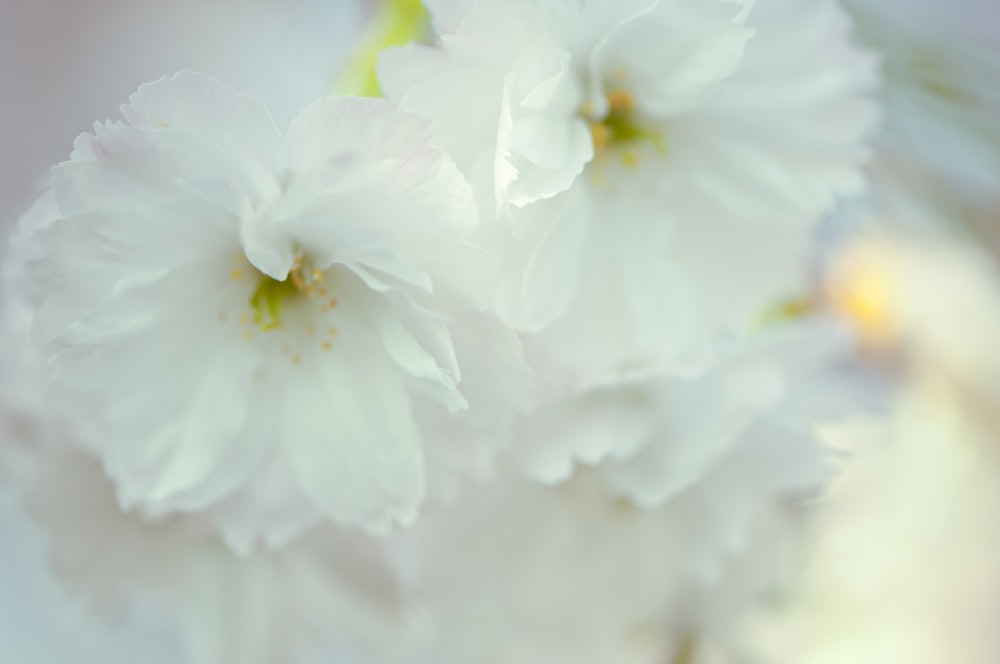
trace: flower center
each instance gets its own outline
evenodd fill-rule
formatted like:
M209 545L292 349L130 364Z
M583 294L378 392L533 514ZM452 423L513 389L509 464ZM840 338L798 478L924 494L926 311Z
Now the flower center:
M298 254L286 279L279 281L261 273L250 265L242 251L236 256L236 265L229 270L229 280L243 285L237 286L241 296L230 303L237 309L232 316L230 306L223 305L218 312L219 324L226 325L237 323L243 339L252 343L262 333L281 343L281 353L294 365L300 365L313 345L329 353L333 348L335 339L339 334L339 323L343 316L338 298L331 295L326 282L337 282L334 272L320 270L310 265L308 259ZM280 332L272 337L269 333L275 330Z
M644 124L638 114L634 97L625 89L612 89L607 93L608 111L603 117L595 117L590 104L585 104L581 109L581 115L588 120L594 147L595 157L598 161L605 161L612 155L618 155L626 167L637 166L639 149L645 144L652 145L659 155L667 153L663 133Z
M323 272L317 269L305 269L303 256L298 254L287 279L279 281L262 274L260 283L251 296L250 305L253 312L253 322L264 332L282 327L282 308L289 297L325 295L322 285L324 278Z

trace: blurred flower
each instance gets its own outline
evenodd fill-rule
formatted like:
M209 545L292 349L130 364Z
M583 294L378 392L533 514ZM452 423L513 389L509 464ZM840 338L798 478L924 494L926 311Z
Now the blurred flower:
M56 387L46 407L82 428L77 437L104 460L123 506L156 517L177 512L203 512L220 527L231 545L245 551L261 536L270 545L282 543L322 517L375 530L412 519L425 494L426 465L460 466L454 456L480 457L485 450L453 445L421 423L438 411L456 413L470 407L457 384L491 395L491 402L474 404L472 422L485 421L497 435L478 437L482 444L496 446L512 399L524 387L515 338L480 312L490 292L493 260L470 240L478 219L467 184L445 156L424 143L422 123L376 100L324 99L302 111L282 138L260 100L241 95L202 75L183 73L142 87L122 110L128 122L103 124L78 139L72 158L54 169L53 190L59 216L14 245L33 256L22 277L25 291L37 300L35 327ZM460 373L460 353L475 352L480 375Z
M817 425L842 416L845 403L856 402L856 391L845 391L841 364L848 340L833 327L817 322L765 333L757 343L721 351L714 369L696 377L647 375L619 385L598 386L548 405L519 426L514 459L551 488L505 478L470 491L450 510L430 510L401 537L401 556L413 597L422 598L428 619L424 647L412 661L457 662L472 658L489 663L538 662L621 662L660 664L734 647L731 628L780 579L785 558L795 546L796 522L804 513L805 499L819 491L827 475L825 452L816 438Z
M802 291L809 244L816 223L840 195L858 192L862 183L859 166L877 109L867 95L876 83L873 59L850 42L848 19L832 1L762 0L755 4L721 0L693 5L672 0L573 4L497 1L476 4L440 1L431 7L445 33L437 47L413 46L386 52L379 67L384 90L405 108L431 120L434 137L447 147L477 188L486 215L498 205L510 231L494 229L504 262L497 302L503 317L518 329L540 334L531 342L570 368L597 375L706 350L720 331L744 331L765 307Z
M695 487L661 509L641 510L608 492L601 481L587 470L555 488L505 479L467 491L462 501L446 511L428 513L404 536L403 553L409 592L424 609L423 640L405 661L451 663L475 659L492 664L531 662L619 662L660 664L694 643L697 649L726 647L731 624L774 582L787 546L794 510L794 491L782 494L778 448L766 446L733 454Z
M856 405L846 398L853 392L840 370L849 360L850 339L845 330L827 320L820 319L769 328L746 340L722 345L707 366L688 374L648 371L622 381L590 387L546 402L518 424L516 454L527 475L547 484L556 484L570 477L576 463L594 466L612 492L643 508L658 507L702 482L704 474L744 446L786 446L784 473L802 488L817 487L823 477L821 456L812 435L816 422ZM803 464L796 472L794 458Z
M321 661L332 647L356 657L390 657L406 636L409 618L382 541L355 531L324 527L277 552L260 553L251 557L240 557L182 516L151 523L118 510L113 488L95 460L74 449L60 445L39 460L40 474L27 496L27 508L46 533L50 558L57 576L104 619L127 607L148 607L175 623L193 664L268 664Z
M900 390L888 418L865 420L827 432L832 445L841 450L845 463L824 500L814 527L814 540L800 580L778 614L761 623L757 637L769 664L991 663L1000 656L994 618L1000 608L1000 526L1000 455L996 444L1000 410L1000 369L995 348L1000 326L1000 270L976 247L942 240L939 235L918 238L885 236L848 250L835 277L834 288L866 290L873 279L880 282L871 306L845 308L865 334L874 326L880 354L893 353ZM858 266L859 285L852 283L850 266Z

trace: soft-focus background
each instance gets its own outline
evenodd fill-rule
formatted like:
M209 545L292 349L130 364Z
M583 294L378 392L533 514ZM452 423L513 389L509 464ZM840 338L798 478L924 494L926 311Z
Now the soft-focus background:
M264 97L280 126L286 123L301 105L328 91L339 60L351 46L365 11L365 0L175 0L168 2L145 0L0 0L0 175L0 216L8 222L53 164L67 158L75 136L89 129L95 121L117 117L117 109L140 84L186 68L208 72L238 89Z
M298 109L329 90L339 62L352 46L367 11L365 0L0 0L0 226L4 231L35 193L53 164L68 158L74 138L98 121L118 117L118 108L139 84L185 68L206 71L235 87L265 98L280 126L286 124ZM178 646L153 615L124 615L114 633L87 622L84 611L66 614L68 598L47 574L40 534L14 510L9 496L0 492L0 661L4 664L62 664L72 662L111 664L173 664L181 659Z

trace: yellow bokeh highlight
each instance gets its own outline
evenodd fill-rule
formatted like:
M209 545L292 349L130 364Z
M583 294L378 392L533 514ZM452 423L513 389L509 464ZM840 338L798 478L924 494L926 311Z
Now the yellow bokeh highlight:
M854 247L843 254L834 264L828 286L829 299L832 306L852 323L863 341L877 345L885 345L898 338L899 324L894 282L896 277L890 253L877 245L865 243Z

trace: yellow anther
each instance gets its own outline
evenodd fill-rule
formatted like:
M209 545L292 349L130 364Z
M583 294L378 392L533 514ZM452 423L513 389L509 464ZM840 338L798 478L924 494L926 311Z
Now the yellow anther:
M337 307L339 301L335 298L333 298L329 300L328 304L329 308L333 308Z
M333 326L329 328L328 333L330 336L336 336L339 332L338 328L335 326Z
M323 341L321 345L324 350L329 352L332 348L332 343L329 341Z
M238 268L233 268L230 273L230 278L235 281L241 280L243 278L244 274L243 270Z
M239 323L244 326L249 324L250 320L250 318L248 314L245 313L240 315L239 319Z
M637 166L640 154L638 147L646 144L651 145L659 155L666 155L666 147L662 130L647 124L637 111L636 99L626 89L616 88L607 92L607 114L598 118L593 115L593 104L587 102L581 106L580 115L588 121L595 153L599 157L603 157L612 150L618 155L618 148L626 148L621 155L623 164L627 167Z
M293 267L289 274L289 278L297 290L301 291L305 291L308 286L303 277L301 271L301 265L298 261Z
M595 152L600 152L611 141L611 130L605 124L598 122L594 122L590 124L590 128Z
M325 277L319 269L303 269L307 263L305 258L300 253L294 259L286 279L280 281L260 274L260 281L257 288L251 296L250 303L253 313L253 321L264 331L286 328L282 319L282 309L286 299L300 294L310 298L317 289L316 284Z
M636 107L635 101L631 94L624 90L619 89L610 91L607 96L609 106L612 112L616 112L623 113L633 111Z
M298 365L301 364L302 360L301 356L297 354L292 356L291 361L294 365Z
M311 336L315 333L315 329L314 325L310 324L305 327L305 333L310 336Z

